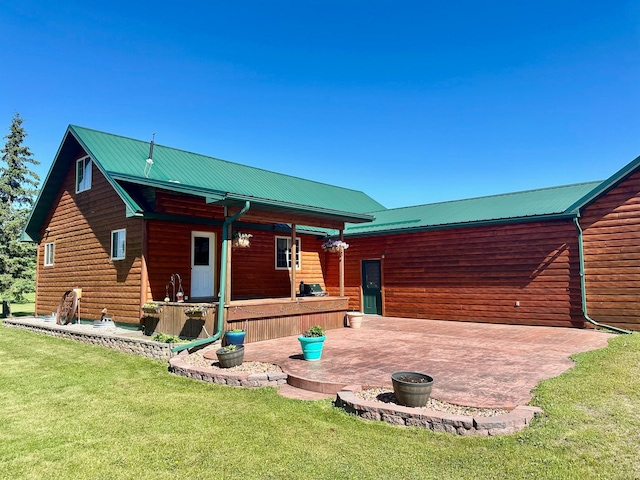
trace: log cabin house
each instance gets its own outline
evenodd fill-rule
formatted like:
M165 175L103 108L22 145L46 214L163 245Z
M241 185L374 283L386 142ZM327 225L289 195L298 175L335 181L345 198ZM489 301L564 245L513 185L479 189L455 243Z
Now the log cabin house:
M329 328L341 327L347 309L394 317L582 327L603 323L619 328L640 329L636 307L640 299L640 156L606 180L595 182L388 210L363 192L332 186L76 126L69 126L27 223L24 238L38 243L36 315L55 311L62 293L72 288L83 289L79 316L84 320L98 320L104 307L117 323L194 338L211 336L215 330L247 326L247 342L296 334L317 323ZM337 254L324 251L322 245L327 238L344 238L350 246ZM312 297L299 295L299 282L319 284L328 296ZM163 305L157 315L146 315L140 307L153 299ZM204 307L204 316L194 319L184 314L187 306L195 303ZM239 234L250 235L250 248L232 248ZM181 292L187 303L176 302Z

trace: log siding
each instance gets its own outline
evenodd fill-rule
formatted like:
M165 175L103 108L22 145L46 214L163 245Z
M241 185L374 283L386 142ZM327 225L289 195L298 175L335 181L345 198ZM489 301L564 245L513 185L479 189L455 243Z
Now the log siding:
M585 262L585 276L588 312L590 317L599 322L622 328L636 330L640 330L640 315L638 311L640 298L640 173L635 173L598 199L584 210L580 223L583 230L583 238Z
M125 205L96 167L92 165L92 184L91 189L75 194L75 160L71 165L43 228L38 245L37 260L38 264L36 284L36 314L46 315L55 310L63 293L72 288L82 288L80 311L81 318L91 320L100 319L102 308L107 308L108 314L117 322L138 323L140 311L142 220L137 218L126 218ZM126 259L113 261L110 257L111 241L111 231L126 228ZM44 244L54 242L54 266L44 266Z
M383 273L383 315L399 317L555 326L584 326L581 310L577 239L575 228L571 221L554 221L431 231L349 239L350 248L345 252L345 295L351 297L349 309L361 310L361 261L371 259L380 259ZM330 259L327 269L331 294L337 294L337 256Z

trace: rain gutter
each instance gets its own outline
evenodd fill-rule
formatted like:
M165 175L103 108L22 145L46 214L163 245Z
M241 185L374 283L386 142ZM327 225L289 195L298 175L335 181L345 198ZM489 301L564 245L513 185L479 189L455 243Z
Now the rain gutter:
M589 317L587 307L586 282L584 260L583 231L576 216L574 219L574 223L578 231L578 240L579 262L580 273L581 293L582 312L585 319L590 323L595 326L613 331L614 332L622 334L631 334L631 331L599 323Z
M236 220L247 212L251 205L249 201L245 201L244 207L237 213L230 217L226 218L222 226L222 236L220 280L219 301L217 315L217 332L212 336L192 342L186 344L182 344L171 349L174 353L198 346L211 343L221 338L224 324L224 314L226 293L226 289L228 246L228 233L230 225Z

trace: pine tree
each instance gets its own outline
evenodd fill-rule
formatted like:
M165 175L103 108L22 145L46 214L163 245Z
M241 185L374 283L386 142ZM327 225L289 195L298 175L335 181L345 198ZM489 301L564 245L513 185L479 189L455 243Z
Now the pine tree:
M38 175L29 168L39 164L27 146L23 145L26 133L22 126L23 120L17 112L13 118L4 148L0 152L2 156L2 166L0 166L0 295L5 299L22 300L25 293L35 291L35 278L36 244L20 242L20 237L33 204L39 179Z

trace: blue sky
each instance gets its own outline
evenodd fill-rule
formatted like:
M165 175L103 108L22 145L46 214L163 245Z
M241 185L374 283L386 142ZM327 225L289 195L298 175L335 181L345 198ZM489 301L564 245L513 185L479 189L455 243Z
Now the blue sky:
M29 135L26 143L42 163L37 172L44 178L69 123L145 140L155 132L157 143L280 172L365 191L388 208L605 179L640 154L640 1L435 2L423 1L266 1L96 2L23 0L0 3L0 129L5 136L13 113L20 112Z

